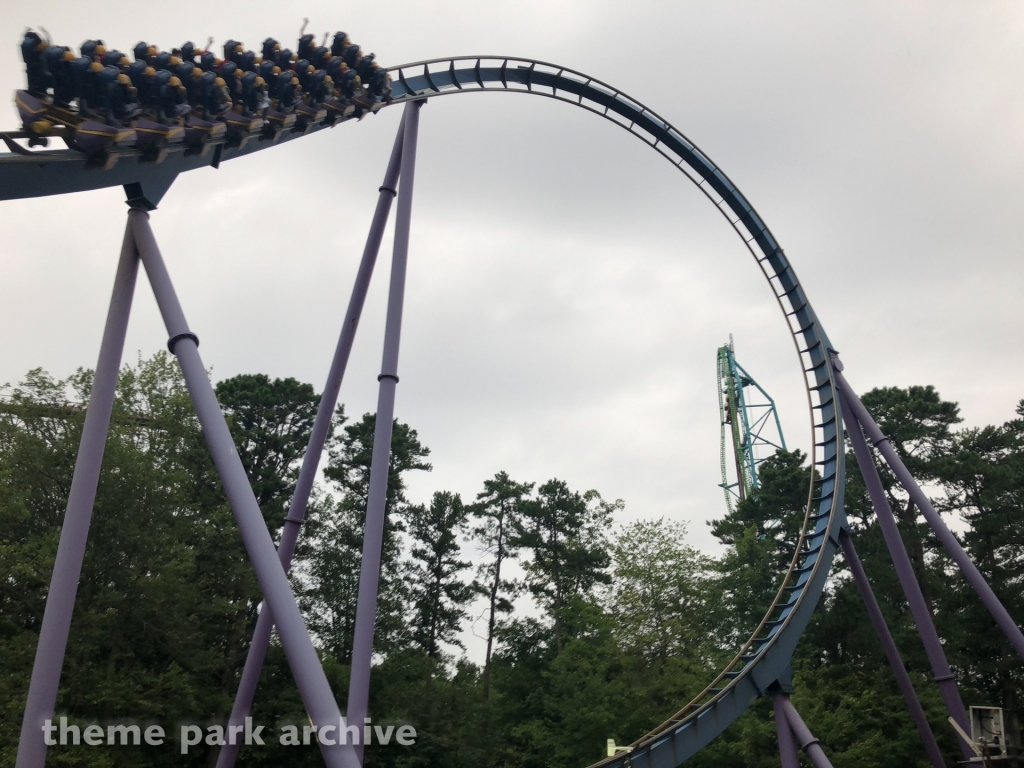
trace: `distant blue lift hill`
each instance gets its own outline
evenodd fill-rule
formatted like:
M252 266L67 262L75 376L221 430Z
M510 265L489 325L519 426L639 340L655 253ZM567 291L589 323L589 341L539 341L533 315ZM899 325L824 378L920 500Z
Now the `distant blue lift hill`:
M730 334L729 344L720 347L717 352L718 395L721 430L720 450L722 481L720 485L723 489L728 510L732 512L737 501L742 501L759 485L758 466L777 450L786 450L786 444L774 400L736 360L734 345ZM736 479L730 477L730 462Z

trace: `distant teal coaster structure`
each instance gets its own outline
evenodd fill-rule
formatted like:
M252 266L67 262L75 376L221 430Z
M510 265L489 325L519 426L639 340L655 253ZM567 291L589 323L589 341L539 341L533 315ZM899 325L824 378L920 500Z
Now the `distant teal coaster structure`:
M734 509L734 502L744 500L759 486L758 466L777 450L786 450L786 443L774 399L737 361L733 342L730 334L730 342L717 350L717 370L720 428L720 453L722 482L727 508L731 513ZM731 458L736 480L731 480L729 468Z
M801 367L808 406L809 457L815 472L793 558L779 578L779 588L764 617L706 688L655 728L594 766L658 768L680 765L713 740L760 696L772 696L784 768L796 768L796 744L821 768L830 763L789 700L789 660L819 600L837 548L842 545L849 561L857 562L843 512L844 466L844 418L870 489L877 474L864 433L895 472L1022 658L1024 638L844 380L841 364L783 249L759 215L726 174L687 137L654 111L614 87L572 69L529 59L501 56L460 56L391 67L392 92L384 107L406 106L318 416L285 529L293 548L363 302L392 198L397 196L398 208L377 422L390 428L397 374L398 331L401 323L419 106L428 99L473 93L537 95L583 109L619 125L670 162L711 201L742 241L765 278L794 344L794 362ZM18 143L19 133L0 134L12 153L0 156L0 199L24 198L124 186L131 212L93 396L112 397L136 266L140 258L154 287L170 338L169 345L179 360L266 599L259 626L278 624L285 649L313 724L328 729L339 713L284 577L292 556L283 544L276 556L223 424L197 352L198 338L188 327L147 221L179 173L236 159L325 128L314 120L300 132L281 131L272 142L209 140L213 151L190 154L179 146L170 147L153 163L135 149L114 150L101 169L75 150L31 150ZM42 768L45 751L34 734L41 718L52 715L63 651L57 635L40 639L19 750L17 768ZM366 709L376 596L376 575L363 570L360 589L348 714L358 723ZM371 572L377 559L390 433L376 434L363 562ZM970 727L930 617L914 614L950 715L966 730ZM874 623L934 766L943 761L886 627ZM243 700L254 691L262 660L259 636L253 642L230 723L236 724L252 702ZM63 533L44 619L44 636L52 602L69 616L78 577L56 590L64 543ZM347 768L363 764L361 751L320 740L326 764ZM109 421L109 402L90 402L85 429L101 455L105 429L89 431L91 422ZM888 544L913 610L916 582L908 583L898 534ZM92 503L87 487L74 502L86 521L77 531L82 547ZM871 612L873 596L854 566L854 575ZM36 672L49 677L50 693L36 693ZM871 495L880 523L886 521L886 501ZM221 756L220 768L233 764L234 758Z

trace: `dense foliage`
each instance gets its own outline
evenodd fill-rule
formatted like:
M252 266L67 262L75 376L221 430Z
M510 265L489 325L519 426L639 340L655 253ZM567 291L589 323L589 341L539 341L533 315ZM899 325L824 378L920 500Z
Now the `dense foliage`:
M715 559L690 547L685 524L667 520L616 521L622 505L557 479L528 483L497 471L472 499L441 489L424 505L406 498L407 474L432 469L416 430L395 422L370 715L378 725L413 724L419 733L415 746L370 746L367 766L572 768L600 759L608 737L625 744L673 713L701 689L763 615L795 545L811 479L804 454L781 452L762 464L760 489L711 526L725 553ZM261 597L175 363L159 354L122 372L62 679L57 711L80 725L94 722L224 723L245 657ZM12 765L24 700L91 380L87 370L60 381L36 369L0 400L0 764ZM959 410L930 387L876 389L862 398L898 451L954 521L966 547L1018 623L1024 623L1024 407L1002 426L958 430ZM825 597L794 657L795 702L838 768L926 766L924 754L845 566L839 557ZM370 413L350 423L339 407L322 483L314 494L292 579L339 702L345 700L374 422ZM1015 707L1022 690L1021 666L890 474L882 479L966 702ZM217 391L272 535L279 536L319 398L311 386L247 374L218 383ZM956 747L853 459L848 462L847 513L861 557L942 746L953 764ZM770 768L779 764L769 702L761 701L691 763L698 766ZM49 764L64 766L213 766L217 747L200 745L183 757L173 742L163 747L53 747ZM274 641L263 674L253 718L271 731L306 719L281 648ZM316 746L282 746L271 736L263 747L242 748L240 766L320 766ZM480 666L464 658L459 638L472 621L487 650ZM533 610L512 612L514 601Z

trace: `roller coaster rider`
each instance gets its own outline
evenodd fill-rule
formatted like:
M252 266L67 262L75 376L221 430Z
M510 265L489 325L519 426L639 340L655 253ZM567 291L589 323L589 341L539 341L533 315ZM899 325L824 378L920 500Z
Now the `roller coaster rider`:
M296 51L296 56L300 59L311 59L314 48L315 37L311 34L305 34L300 37Z
M331 54L335 57L341 57L346 49L353 44L346 32L337 32L333 39L331 47Z
M102 86L99 80L99 75L103 70L103 65L87 56L81 56L70 62L75 81L75 90L78 103L79 114L90 117L97 117L104 100Z
M104 113L106 124L113 126L119 126L138 116L141 112L137 89L133 86L129 77L113 66L104 67L100 77L105 96L104 105Z
M213 72L203 72L200 83L200 102L197 107L202 119L206 121L213 121L233 106L225 81Z
M246 70L241 77L241 98L240 102L241 114L245 116L255 116L262 115L271 104L267 94L266 81L254 72Z
M204 74L203 70L197 67L193 61L183 60L175 70L175 74L179 79L186 90L186 97L189 104L194 108L199 106L202 101L202 78Z
M197 54L201 54L202 52L197 50L191 41L186 41L177 52L182 62L188 63L194 67Z
M312 50L309 59L310 63L318 70L326 68L327 63L331 60L332 56L330 49L325 46L320 46Z
M48 88L52 85L46 59L46 53L50 44L34 31L27 30L21 43L22 58L26 66L29 93L36 96L46 96Z
M270 62L276 65L277 63L277 54L281 49L279 42L273 38L268 37L263 43L262 46L261 55L263 62Z
M212 51L205 51L200 54L198 65L203 71L213 71L217 66L217 59L215 55Z
M71 145L81 149L108 145L113 138L74 139L76 125L89 119L116 128L133 128L137 119L149 120L145 132L154 133L158 126L183 125L191 135L212 135L209 122L227 121L229 140L241 141L238 131L258 131L261 119L267 124L262 133L274 137L290 125L303 130L324 118L322 107L326 107L327 124L347 115L360 117L391 96L390 78L371 53L367 54L343 32L335 33L328 48L328 34L319 47L313 34L301 34L294 53L270 36L263 41L260 56L235 39L223 45L224 58L219 60L209 48L199 49L190 41L168 52L140 40L131 50L134 61L97 38L84 41L77 57L68 47L56 46L35 31L26 30L20 45L29 85L23 93L32 97L31 104L18 102L26 130L33 134L30 145L46 144L44 136L61 123L69 129L64 135ZM283 119L297 111L298 124ZM145 137L139 133L140 148Z
M62 46L51 46L46 49L45 56L45 62L50 75L53 92L53 103L57 108L69 109L76 96L76 77L71 64L76 58L73 52L69 48Z
M156 46L150 46L146 43L141 41L133 47L133 54L136 62L142 62L148 66L153 65L157 51Z
M313 75L317 70L307 59L300 59L295 64L295 73L299 81L300 86L303 93L309 93L312 82Z

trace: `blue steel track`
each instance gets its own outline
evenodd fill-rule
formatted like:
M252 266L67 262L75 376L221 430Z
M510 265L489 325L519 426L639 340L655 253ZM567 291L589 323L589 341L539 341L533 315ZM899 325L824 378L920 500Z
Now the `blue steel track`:
M821 596L845 521L843 510L844 458L841 414L829 354L830 344L783 250L756 211L726 175L697 146L656 113L612 86L564 67L516 57L472 56L425 61L390 68L394 81L391 105L455 94L484 92L517 93L553 98L586 109L620 125L671 162L712 201L746 245L767 280L787 322L804 375L812 432L811 460L820 481L809 489L804 525L795 554L768 613L733 658L699 695L659 726L632 744L632 751L597 762L594 767L675 768L708 744L774 684L787 676L790 658ZM275 145L253 140L240 148L221 143L204 155L186 155L182 148L173 149L161 164L144 162L134 149L121 153L116 164L107 170L90 167L86 157L73 149L0 154L0 200L44 196L136 184L158 199L179 173L231 160ZM305 134L292 134L279 141L293 141ZM307 134L324 128L314 125Z

